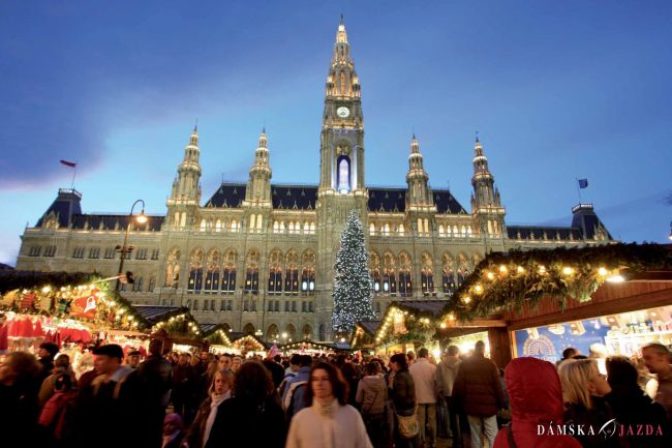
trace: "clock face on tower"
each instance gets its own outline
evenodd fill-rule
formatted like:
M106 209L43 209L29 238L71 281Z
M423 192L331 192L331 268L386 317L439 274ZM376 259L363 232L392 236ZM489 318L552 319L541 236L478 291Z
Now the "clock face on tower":
M349 117L350 113L350 111L348 107L342 106L337 108L336 112L339 118L345 118Z

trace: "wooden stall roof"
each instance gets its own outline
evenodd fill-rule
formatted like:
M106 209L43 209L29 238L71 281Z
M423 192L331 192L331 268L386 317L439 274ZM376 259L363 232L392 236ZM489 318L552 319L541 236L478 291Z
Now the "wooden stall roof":
M533 306L527 304L517 313L509 311L504 314L503 319L509 323L509 328L513 330L538 326L610 314L620 313L667 305L672 305L672 271L655 271L644 273L622 283L603 283L587 302L568 301L565 310L560 309L558 302L549 298L544 298Z

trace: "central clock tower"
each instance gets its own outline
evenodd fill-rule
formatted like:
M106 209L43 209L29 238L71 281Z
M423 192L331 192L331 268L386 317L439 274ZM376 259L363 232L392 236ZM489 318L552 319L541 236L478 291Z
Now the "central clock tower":
M333 282L334 273L333 269L340 242L340 237L350 210L358 210L364 229L368 228L367 204L368 194L365 184L364 157L364 133L360 83L350 53L350 49L345 26L341 17L326 83L326 88L320 140L320 182L318 190L317 212L318 218L318 253L317 304L319 340L332 340Z
M341 20L338 28L334 50L326 83L326 92L321 135L321 167L319 191L321 195L329 192L333 194L348 195L365 189L364 174L364 135L360 85L351 56L345 26Z

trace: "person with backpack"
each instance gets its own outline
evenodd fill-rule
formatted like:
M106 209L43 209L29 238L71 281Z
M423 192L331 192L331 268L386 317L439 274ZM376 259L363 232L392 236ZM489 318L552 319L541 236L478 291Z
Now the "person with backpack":
M77 396L77 392L73 387L72 376L66 372L58 376L53 382L54 391L53 395L49 398L42 409L38 422L43 429L50 446L56 446L54 447L66 446L64 440L67 430L66 426L75 400Z

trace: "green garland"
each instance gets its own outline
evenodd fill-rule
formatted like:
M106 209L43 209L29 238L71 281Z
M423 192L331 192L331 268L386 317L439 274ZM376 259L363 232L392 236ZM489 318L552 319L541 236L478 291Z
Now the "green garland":
M458 289L444 309L444 313L452 318L463 321L492 316L505 310L520 311L525 303L536 305L543 297L550 297L558 302L561 309L565 308L568 300L587 301L606 279L605 272L615 273L620 270L629 274L651 270L672 268L672 251L661 245L614 244L604 246L580 248L524 251L514 250L507 253L492 253L479 263L475 270Z
M92 284L106 297L97 306L95 315L92 319L79 316L76 320L92 323L101 323L118 329L143 330L151 326L130 303L111 287L109 282L101 282L100 274L92 273L80 273L21 271L0 271L0 298L5 294L15 294L12 292L18 290L17 294L23 296L23 291L36 296L32 307L27 309L19 309L19 300L14 300L9 310L30 314L71 318L70 314L73 300L80 297L76 291L78 286L88 286ZM43 298L50 299L47 306L41 307L36 303ZM41 289L48 286L47 292ZM64 293L62 288L69 288Z

